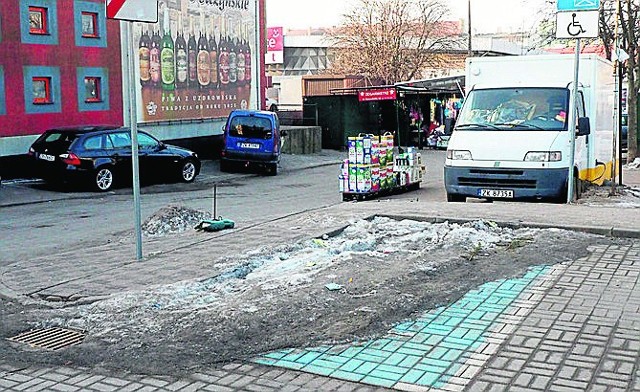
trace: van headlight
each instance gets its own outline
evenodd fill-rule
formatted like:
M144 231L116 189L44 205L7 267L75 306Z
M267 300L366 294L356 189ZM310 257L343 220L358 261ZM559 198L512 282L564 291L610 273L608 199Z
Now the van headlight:
M562 160L562 153L559 151L530 151L525 155L524 160L526 162L557 162Z
M470 151L466 150L447 150L447 159L456 160L472 160L472 156Z

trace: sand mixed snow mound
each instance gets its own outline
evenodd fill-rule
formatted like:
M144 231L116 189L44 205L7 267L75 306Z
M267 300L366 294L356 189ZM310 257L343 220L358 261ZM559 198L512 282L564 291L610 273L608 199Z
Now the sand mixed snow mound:
M170 205L160 209L146 220L142 226L143 234L149 237L157 237L169 234L178 233L193 229L200 221L212 218L210 213L200 211L176 205Z

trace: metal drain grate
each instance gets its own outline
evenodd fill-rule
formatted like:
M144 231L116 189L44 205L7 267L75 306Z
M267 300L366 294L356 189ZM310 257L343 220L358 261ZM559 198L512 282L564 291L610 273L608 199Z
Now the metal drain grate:
M8 340L21 343L25 343L35 348L41 348L49 350L57 350L81 343L86 336L86 332L82 331L54 327L52 328L48 328L31 330L10 338Z

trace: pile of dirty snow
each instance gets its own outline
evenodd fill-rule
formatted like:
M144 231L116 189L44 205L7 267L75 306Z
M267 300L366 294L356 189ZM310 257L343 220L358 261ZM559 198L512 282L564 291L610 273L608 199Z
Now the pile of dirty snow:
M203 220L211 219L212 218L210 213L200 211L176 205L170 205L160 209L146 220L142 226L142 230L143 234L149 237L157 237L165 235L183 232L193 228Z
M640 188L623 185L616 185L615 190L615 194L612 194L612 187L609 185L605 185L601 186L591 186L582 194L581 199L578 200L578 204L583 204L600 207L613 207L640 208Z
M622 167L626 170L629 170L640 169L640 158L636 157L634 161L626 164Z

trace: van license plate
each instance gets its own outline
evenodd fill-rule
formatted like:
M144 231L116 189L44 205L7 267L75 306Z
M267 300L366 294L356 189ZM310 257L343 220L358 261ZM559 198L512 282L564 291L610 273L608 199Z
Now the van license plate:
M497 198L513 198L514 196L514 191L512 190L504 190L484 189L479 189L478 192L478 196L482 197Z
M45 160L51 162L55 161L55 157L53 155L43 154L39 154L39 159Z
M240 143L240 147L242 148L253 149L258 149L260 148L260 144L256 143Z

